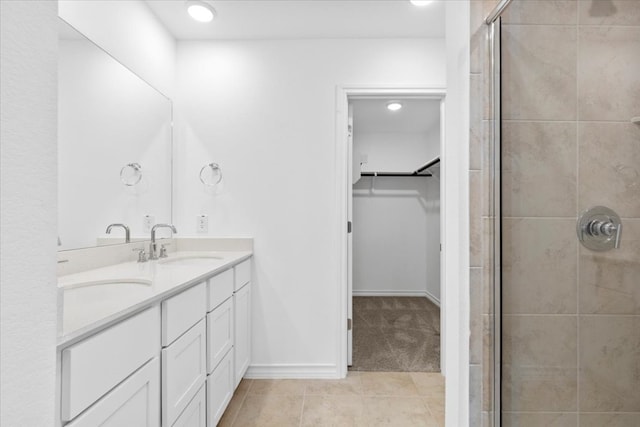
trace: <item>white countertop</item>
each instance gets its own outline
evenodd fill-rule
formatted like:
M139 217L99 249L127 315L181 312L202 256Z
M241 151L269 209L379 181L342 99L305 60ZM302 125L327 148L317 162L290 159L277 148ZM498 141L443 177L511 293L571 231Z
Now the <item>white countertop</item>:
M171 252L168 258L143 263L127 262L58 277L59 300L62 305L62 327L58 337L58 347L67 346L103 329L134 313L141 311L201 281L207 277L227 269L251 257L252 251L243 251L187 252Z

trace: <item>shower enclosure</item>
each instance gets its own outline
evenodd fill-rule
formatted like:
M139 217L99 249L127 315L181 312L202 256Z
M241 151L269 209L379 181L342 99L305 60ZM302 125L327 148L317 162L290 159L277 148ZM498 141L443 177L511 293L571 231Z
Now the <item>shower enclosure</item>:
M501 1L487 19L491 57L491 134L486 142L490 145L491 216L492 247L488 247L494 263L493 308L494 388L491 424L498 426L640 426L640 117L640 0L531 1L533 0Z

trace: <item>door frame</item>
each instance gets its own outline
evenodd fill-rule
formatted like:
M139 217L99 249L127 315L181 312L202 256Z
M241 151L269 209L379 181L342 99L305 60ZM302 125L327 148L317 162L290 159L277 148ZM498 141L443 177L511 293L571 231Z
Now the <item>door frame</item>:
M446 352L452 350L464 340L459 330L452 328L450 332L446 327L447 311L457 311L454 307L460 307L459 301L447 300L448 277L458 277L445 269L453 263L445 263L446 254L456 254L460 252L460 241L451 237L459 234L460 225L456 217L450 218L446 215L447 195L454 195L456 190L454 183L446 181L447 151L445 128L446 88L442 87L362 86L349 86L341 85L336 87L336 146L335 150L336 162L336 181L337 203L336 234L338 249L338 297L339 305L337 340L338 377L344 378L347 373L348 334L347 330L348 312L348 247L347 243L348 199L348 188L351 184L348 136L348 103L350 99L383 98L391 97L425 99L440 99L440 148L441 168L440 195L441 261L440 297L441 309L441 372L446 378L451 371L460 368L454 365L446 366ZM446 387L455 388L459 386L452 381L446 381ZM455 380L457 374L450 377Z

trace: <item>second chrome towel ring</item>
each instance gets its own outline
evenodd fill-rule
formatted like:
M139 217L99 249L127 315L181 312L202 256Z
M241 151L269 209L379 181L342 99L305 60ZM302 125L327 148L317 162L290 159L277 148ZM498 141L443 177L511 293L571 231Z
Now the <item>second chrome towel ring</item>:
M126 186L131 187L137 185L142 179L142 169L140 163L130 163L121 168L120 173L120 179L122 183Z
M210 163L203 166L200 171L199 177L201 182L206 186L210 187L214 187L219 184L222 180L222 173L221 169L217 163Z

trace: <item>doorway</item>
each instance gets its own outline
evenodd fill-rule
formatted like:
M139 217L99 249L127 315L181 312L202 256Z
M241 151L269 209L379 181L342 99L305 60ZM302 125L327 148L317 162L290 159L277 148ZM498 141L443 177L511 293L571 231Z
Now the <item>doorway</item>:
M444 313L440 313L439 303L444 301L444 275L441 275L440 234L445 221L439 216L443 183L440 179L440 155L443 147L444 89L349 89L339 88L338 97L344 129L339 129L338 140L345 144L338 151L338 161L345 165L342 192L344 199L344 217L348 228L344 245L343 260L345 280L344 297L347 328L345 343L344 369L361 370L407 371L439 371L444 361L443 341L445 332ZM390 111L385 107L392 101L400 101L401 111ZM386 114L400 113L390 117L370 115L374 109ZM427 122L432 126L429 144L425 138ZM406 127L392 128L391 118ZM419 105L432 112L420 116ZM382 337L383 328L394 335L389 338ZM381 348L382 352L376 355L368 350ZM421 132L423 139L413 138ZM412 123L412 109L415 117Z
M349 112L352 179L350 210L351 232L349 258L352 288L352 350L349 370L359 371L414 372L440 372L440 99L392 97L349 98Z

